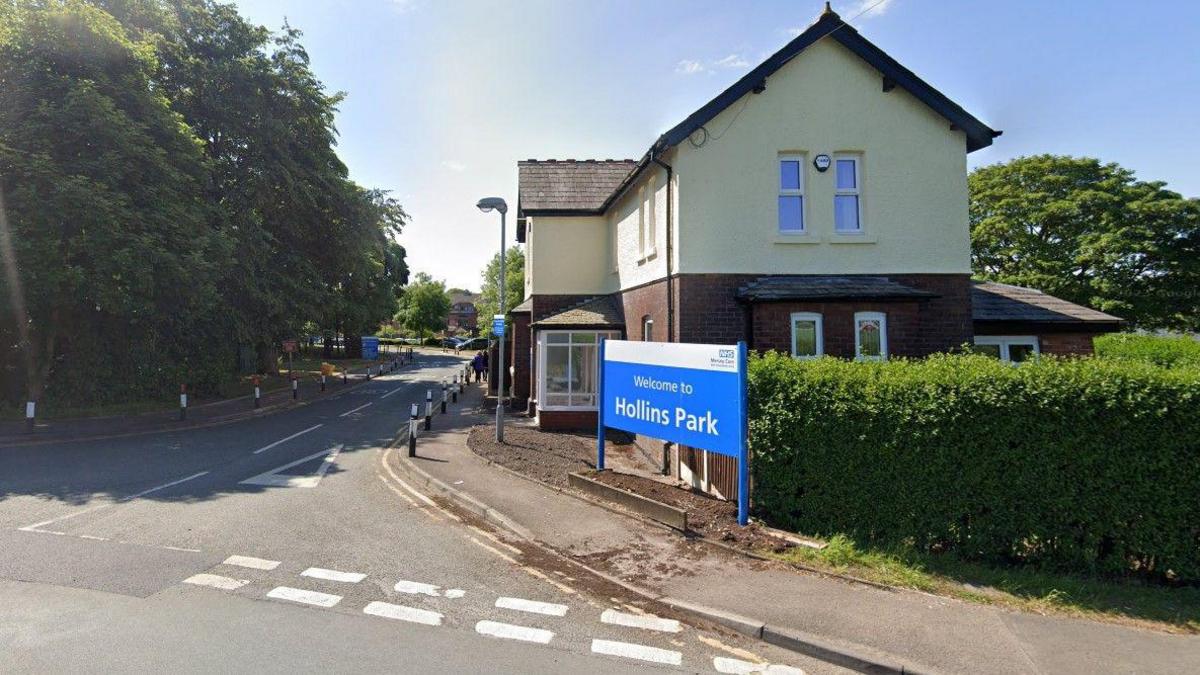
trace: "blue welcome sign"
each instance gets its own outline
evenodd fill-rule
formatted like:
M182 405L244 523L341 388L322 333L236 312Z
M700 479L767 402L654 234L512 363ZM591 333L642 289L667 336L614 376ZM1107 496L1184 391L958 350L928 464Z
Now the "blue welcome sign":
M604 469L604 432L606 426L735 457L738 461L738 481L739 523L745 525L748 519L748 465L746 449L746 344L719 345L626 341L609 339L600 343L600 363L598 439L598 468Z

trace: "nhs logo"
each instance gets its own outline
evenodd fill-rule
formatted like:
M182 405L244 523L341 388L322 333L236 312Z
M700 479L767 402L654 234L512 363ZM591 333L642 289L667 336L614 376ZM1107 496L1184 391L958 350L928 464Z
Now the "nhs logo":
M735 358L736 354L736 350L732 349L720 349L718 355L719 358L726 359L726 358L730 359Z

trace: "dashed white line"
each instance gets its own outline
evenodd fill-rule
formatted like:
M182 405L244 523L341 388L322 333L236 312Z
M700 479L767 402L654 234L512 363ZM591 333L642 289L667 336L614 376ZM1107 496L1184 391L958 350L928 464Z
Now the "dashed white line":
M313 426L274 442L255 450L252 454L259 454L314 430L324 425L322 424L317 424Z
M680 652L641 645L607 640L593 639L592 644L592 652L600 654L625 657L656 663L680 666L683 658Z
M463 598L465 594L465 590L459 589L449 589L443 592L444 597L451 599Z
M661 618L649 615L630 614L611 609L604 611L601 617L602 622L610 624L671 633L680 632L681 626L679 622L675 620Z
M316 578L331 581L347 583L357 583L366 578L367 574L340 571L320 568L309 568L302 572L301 576Z
M434 597L440 597L439 586L423 583L404 580L400 580L395 584L394 588L397 592L428 595Z
M443 615L437 612L377 601L373 601L364 608L363 613L386 618L433 626L442 625Z
M249 581L211 574L201 573L184 580L183 583L217 588L223 590L235 590L249 583Z
M373 402L369 402L365 404L352 409L343 413L339 415L339 418L347 416L372 405L373 405Z
M737 675L804 675L804 671L790 666L758 663L726 657L714 657L713 662L714 669L721 673Z
M476 633L504 639L509 639L544 644L548 644L554 636L553 632L547 630L497 622L486 620L478 622L475 627Z
M282 586L274 589L267 594L269 598L286 600L299 603L319 606L328 608L337 605L342 596Z
M317 486L329 469L334 463L343 446L339 444L327 450L315 453L258 475L242 480L239 484L259 485L263 486L313 488ZM326 457L314 475L304 476L296 476L279 473L288 469L313 460L324 455Z
M223 561L223 564L262 570L273 570L281 564L280 561L270 560L247 556L233 555Z
M380 399L386 398L394 394L399 392L406 387L398 387L387 393L380 396Z
M568 610L568 606L560 604L543 602L511 597L499 597L495 603L495 607L500 608L560 617L565 615Z
M38 531L42 527L57 522L133 500L138 498L194 479L208 474L207 470L170 482L121 498L116 501L71 513L17 529L24 531Z

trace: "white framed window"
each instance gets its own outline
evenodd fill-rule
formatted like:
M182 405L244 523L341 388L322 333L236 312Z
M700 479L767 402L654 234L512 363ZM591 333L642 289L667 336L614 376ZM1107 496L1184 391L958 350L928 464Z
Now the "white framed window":
M799 313L792 313L790 318L791 326L791 352L793 357L802 359L819 357L824 354L823 335L823 319L820 313L803 312Z
M995 357L1005 362L1018 363L1030 360L1040 354L1040 345L1037 336L975 336L974 341L977 352Z
M802 154L779 155L778 162L778 231L782 234L803 234L806 230L804 214L804 192L805 160Z
M834 200L835 233L859 233L863 231L861 212L861 157L854 155L835 155L834 162L835 195Z
M619 271L619 220L615 215L615 211L610 211L608 218L610 254L611 260L611 270L614 274Z
M539 331L538 336L539 410L595 410L597 406L598 354L599 343L602 338L619 338L619 331Z
M642 321L643 331L643 341L653 341L653 336L654 320L648 315L644 316Z
M856 312L854 316L855 328L855 355L857 359L866 360L885 360L888 355L886 314L879 312Z
M656 252L656 237L657 201L656 178L652 171L648 179L646 187L646 225L642 255L646 257L653 256Z
M646 195L646 190L644 185L638 189L638 252L639 258L644 258L646 247L646 203L645 199Z

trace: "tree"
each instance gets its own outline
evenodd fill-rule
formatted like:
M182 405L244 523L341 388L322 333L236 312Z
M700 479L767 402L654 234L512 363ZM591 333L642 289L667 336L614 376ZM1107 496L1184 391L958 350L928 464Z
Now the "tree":
M395 318L407 329L416 333L423 339L428 334L445 328L451 304L443 281L434 281L427 273L418 273L413 282L405 290L400 302L400 309Z
M482 273L482 280L479 300L476 305L481 327L485 324L489 325L493 316L500 313L498 284L500 259L498 253L492 257ZM514 246L506 250L505 271L505 288L506 302L504 308L506 312L522 302L525 296L525 274L524 270L525 258L520 247Z
M1139 327L1200 330L1200 249L1200 199L1186 199L1164 188L1165 183L1137 181L1130 170L1091 158L1039 155L977 169L969 175L972 266L976 275L1002 282L1034 287L1062 298L1121 316Z

